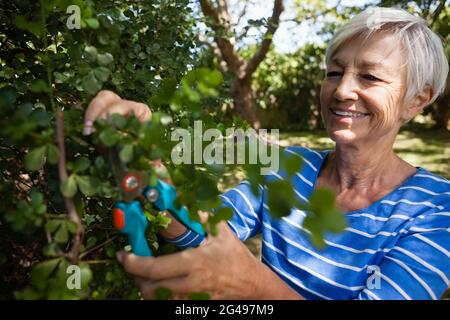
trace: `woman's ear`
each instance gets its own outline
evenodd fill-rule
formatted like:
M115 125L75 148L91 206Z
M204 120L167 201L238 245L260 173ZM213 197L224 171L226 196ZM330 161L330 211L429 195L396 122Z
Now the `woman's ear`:
M423 90L418 93L407 103L405 108L402 114L402 118L405 122L411 120L417 115L421 113L424 108L428 105L433 97L433 90L430 86L426 86Z

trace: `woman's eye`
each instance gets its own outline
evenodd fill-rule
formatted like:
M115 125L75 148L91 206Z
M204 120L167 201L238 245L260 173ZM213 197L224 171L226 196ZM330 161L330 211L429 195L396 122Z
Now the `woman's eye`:
M380 79L372 75L368 74L364 74L362 77L367 80L372 81L381 81Z
M328 72L327 75L326 73L327 77L337 77L343 75L339 72L335 71L330 71L332 72Z

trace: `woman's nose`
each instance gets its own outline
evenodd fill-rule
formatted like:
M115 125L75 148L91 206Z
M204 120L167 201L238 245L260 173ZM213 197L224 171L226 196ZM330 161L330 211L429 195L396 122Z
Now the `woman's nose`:
M345 73L341 78L340 82L339 82L333 95L335 99L340 100L338 101L357 100L358 96L357 92L358 86L357 82L355 78L356 75L352 73Z

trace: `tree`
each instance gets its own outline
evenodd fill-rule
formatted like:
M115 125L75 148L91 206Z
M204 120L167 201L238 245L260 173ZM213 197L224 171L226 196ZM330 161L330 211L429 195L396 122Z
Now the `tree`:
M267 29L254 55L249 59L245 59L239 54L235 45L236 34L231 27L231 20L226 0L218 0L216 7L208 0L200 0L201 9L215 33L214 40L218 48L217 52L226 64L226 71L232 74L233 79L230 90L230 96L233 98L234 106L237 112L255 128L259 130L260 124L256 116L256 102L254 93L252 87L252 76L269 51L272 42L272 38L278 27L281 14L283 10L283 0L274 0L272 16L267 20Z
M282 54L271 51L255 73L254 78L254 88L257 98L259 118L264 127L273 128L282 128L286 130L303 130L318 129L322 127L322 120L320 114L320 89L324 74L323 62L325 51L324 45L307 44L294 53Z

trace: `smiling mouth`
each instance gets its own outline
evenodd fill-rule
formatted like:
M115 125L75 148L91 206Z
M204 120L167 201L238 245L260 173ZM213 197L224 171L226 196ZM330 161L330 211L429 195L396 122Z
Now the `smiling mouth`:
M366 117L370 115L370 113L353 112L349 111L344 111L332 109L330 109L333 114L339 117L358 118L362 118Z

